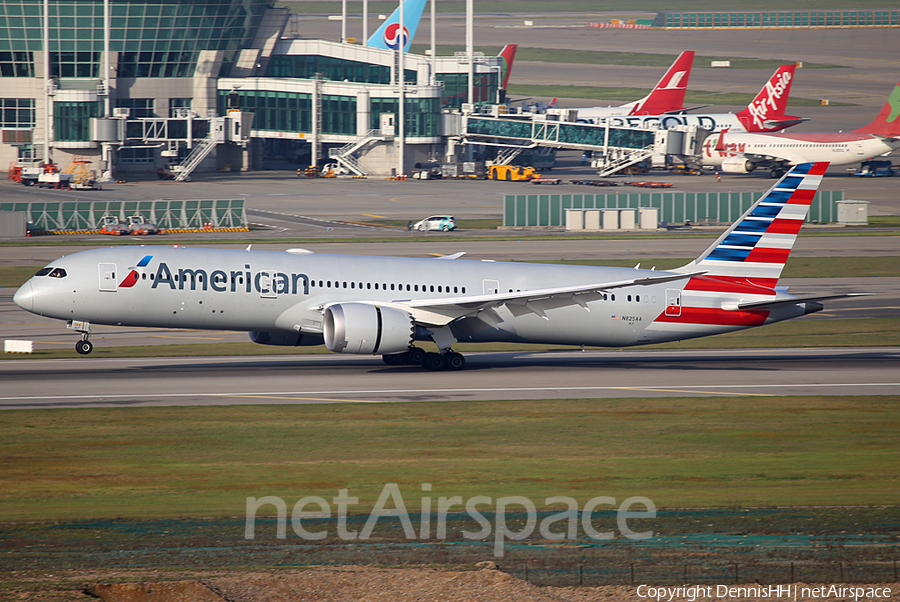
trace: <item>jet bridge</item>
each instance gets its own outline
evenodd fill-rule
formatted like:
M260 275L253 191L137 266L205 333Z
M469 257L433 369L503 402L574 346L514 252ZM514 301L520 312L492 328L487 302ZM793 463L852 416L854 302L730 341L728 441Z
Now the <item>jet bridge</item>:
M652 158L655 164L664 165L666 154L687 157L697 154L703 136L698 136L697 129L683 128L668 130L610 126L581 123L566 119L573 112L560 109L559 114L505 114L501 111L493 111L488 114L463 114L459 124L461 130L456 137L463 143L504 147L508 149L546 147L592 151L601 176L607 176L627 167Z

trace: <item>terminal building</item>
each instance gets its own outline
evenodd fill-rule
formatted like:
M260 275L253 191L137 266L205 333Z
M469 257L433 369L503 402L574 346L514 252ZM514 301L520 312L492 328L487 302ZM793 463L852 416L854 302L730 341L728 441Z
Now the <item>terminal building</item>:
M278 161L298 167L335 161L352 164L369 174L384 174L432 161L445 162L456 150L444 137L445 114L467 103L497 103L504 61L499 57L475 56L473 98L468 98L469 59L462 57L435 57L404 54L402 87L398 84L398 52L347 42L285 38L290 14L267 0L205 0L201 2L151 0L4 0L0 7L0 169L22 162L50 161L62 168L76 160L99 173L154 174L195 154L199 170L253 170ZM399 128L401 96L405 123Z

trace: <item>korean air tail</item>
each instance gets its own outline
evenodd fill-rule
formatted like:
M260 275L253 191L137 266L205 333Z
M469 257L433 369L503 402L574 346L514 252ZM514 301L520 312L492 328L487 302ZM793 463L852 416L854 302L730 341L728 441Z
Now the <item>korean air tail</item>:
M415 35L420 19L425 7L427 0L404 0L404 26L405 32L401 37L400 30L400 10L399 6L369 39L367 43L368 47L396 50L402 39L404 52L408 52L411 42Z
M798 164L757 201L723 234L693 262L674 271L684 273L703 271L705 275L692 277L685 289L725 292L741 292L756 287L774 290L829 162Z
M518 44L510 44L505 46L504 46L499 55L503 59L502 72L502 82L501 89L506 90Z
M789 116L785 114L796 65L794 64L780 66L745 110L735 114L744 126L747 132L767 132L780 130L806 120L804 118Z
M683 51L662 78L648 95L634 103L630 115L660 115L683 109L685 95L691 71L695 51Z
M866 133L889 138L900 138L900 82L893 90L879 113L871 123L854 131L860 133Z

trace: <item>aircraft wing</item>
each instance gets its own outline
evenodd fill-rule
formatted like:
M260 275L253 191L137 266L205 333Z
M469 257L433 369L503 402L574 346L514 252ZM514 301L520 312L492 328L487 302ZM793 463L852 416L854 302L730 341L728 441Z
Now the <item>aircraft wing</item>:
M404 308L411 312L417 322L429 325L442 326L464 316L475 316L493 325L503 321L493 310L504 305L516 316L534 313L546 319L545 310L577 304L589 312L586 302L599 299L607 290L632 286L646 286L687 279L706 273L699 271L685 274L669 274L602 283L545 289L450 298L403 300L392 301L391 305Z

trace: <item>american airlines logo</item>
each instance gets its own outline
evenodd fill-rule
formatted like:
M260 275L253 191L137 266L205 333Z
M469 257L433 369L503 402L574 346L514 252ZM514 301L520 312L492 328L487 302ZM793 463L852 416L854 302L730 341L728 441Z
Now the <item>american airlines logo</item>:
M202 269L179 268L174 272L165 262L161 262L155 273L151 273L151 289L164 288L171 290L196 290L220 292L256 292L262 295L309 294L310 282L308 276L302 273L284 273L271 270L251 271L250 266L245 265L243 270L214 270L210 273ZM141 274L133 267L118 287L131 289L141 278ZM136 267L146 268L153 256L146 256Z
M748 110L753 120L753 123L760 129L764 129L764 123L770 112L777 115L783 113L786 107L780 105L779 101L785 93L792 79L792 75L789 71L785 71L769 80L766 85L763 91L763 98L754 101L748 106Z

